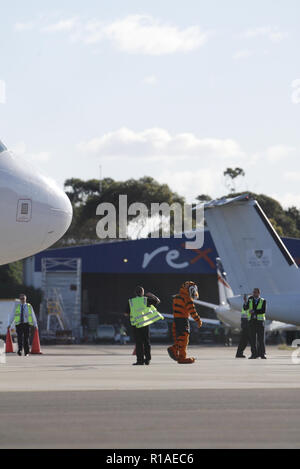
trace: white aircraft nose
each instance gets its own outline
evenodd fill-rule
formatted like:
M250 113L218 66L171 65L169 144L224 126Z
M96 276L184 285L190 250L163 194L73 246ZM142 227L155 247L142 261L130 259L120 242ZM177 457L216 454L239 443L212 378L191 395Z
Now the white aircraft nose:
M50 178L41 174L29 162L9 151L0 143L0 217L1 221L0 240L0 265L16 261L33 255L55 244L67 231L72 221L72 207L68 197L60 187Z
M59 240L66 232L70 226L72 221L73 211L71 203L67 195L61 190L57 188L53 188L48 195L48 225L46 236L42 244L42 249L45 249L49 247Z

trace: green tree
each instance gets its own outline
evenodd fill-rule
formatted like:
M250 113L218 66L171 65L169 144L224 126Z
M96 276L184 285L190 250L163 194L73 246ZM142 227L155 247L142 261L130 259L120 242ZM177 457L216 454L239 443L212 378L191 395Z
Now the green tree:
M203 203L211 201L212 199L209 195L203 194L198 196L197 195L196 199L199 203Z
M298 217L298 210L294 208L292 209L284 210L280 203L276 200L264 194L257 194L249 192L233 194L231 193L225 197L233 197L246 194L249 194L250 197L258 201L258 202L269 219L272 220L275 228L281 236L292 237L300 237L300 230L297 224L298 220L300 225L300 212L299 215L299 220Z
M236 191L236 179L241 176L244 177L245 173L243 169L238 167L234 169L232 168L228 168L225 170L223 174L225 178L225 184L229 189L231 193L235 193Z
M172 191L167 184L160 184L151 177L146 176L137 180L131 179L124 181L116 181L110 178L103 179L101 182L101 194L100 191L100 180L95 180L83 181L79 179L68 179L65 183L65 190L70 199L73 206L74 214L72 224L68 232L58 244L78 243L94 241L99 241L96 234L96 227L98 220L96 216L96 209L100 203L112 203L116 209L118 218L119 198L120 195L127 195L128 206L136 202L145 204L149 212L152 203L167 203L171 205L174 203L184 204L185 200L176 193ZM134 218L134 216L128 216L129 224ZM173 224L173 214L171 214L171 224Z
M103 179L100 192L100 181L95 179L85 181L73 178L66 180L65 189L72 203L74 212L73 221L69 231L57 245L79 244L99 241L96 234L96 225L98 221L96 214L96 207L103 202L111 202L118 210L119 195L128 195L128 206L134 202L143 202L149 210L152 202L160 203L167 202L170 206L175 202L184 205L184 198L171 190L168 185L159 183L152 178L146 176L137 180L131 179L124 181L116 181L110 178ZM280 236L300 237L300 212L295 206L285 210L278 201L264 194L257 194L249 192L249 195L257 200L277 231ZM228 168L223 174L233 182L240 176L244 176L245 172L240 168ZM195 198L200 203L212 200L209 194L201 194ZM235 193L235 187L230 183L230 193L224 197L234 197L245 193ZM133 217L128 217L129 224ZM171 225L174 221L171 215Z
M0 299L14 299L19 297L20 293L24 293L28 296L28 300L33 306L34 309L38 314L41 301L41 291L32 287L28 287L23 284L23 264L22 260L17 262L2 266L0 266Z
M284 232L282 227L278 225L277 221L271 217L270 222L277 233L280 237L283 237L284 236Z
M288 208L288 209L286 212L287 216L294 222L298 231L300 231L300 212L297 208L293 206L293 207Z

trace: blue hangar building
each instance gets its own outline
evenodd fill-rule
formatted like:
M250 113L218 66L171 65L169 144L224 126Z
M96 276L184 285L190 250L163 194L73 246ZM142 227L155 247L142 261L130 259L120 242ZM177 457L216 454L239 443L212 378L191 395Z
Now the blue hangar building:
M219 303L217 283L216 260L218 254L209 231L205 230L204 244L201 249L185 249L186 238L154 239L149 238L137 240L98 243L88 245L47 250L29 259L26 271L26 279L27 285L32 285L38 288L42 288L43 278L42 270L43 259L57 260L62 259L80 259L80 305L81 315L96 314L99 318L99 322L114 322L115 317L123 314L127 305L127 301L137 285L143 285L146 291L153 291L161 300L160 311L166 314L172 312L172 295L176 294L184 281L191 280L197 284L201 298L206 302ZM299 266L300 262L300 239L283 238L283 241ZM211 310L199 307L199 313L206 317L215 317ZM70 290L75 289L71 284Z

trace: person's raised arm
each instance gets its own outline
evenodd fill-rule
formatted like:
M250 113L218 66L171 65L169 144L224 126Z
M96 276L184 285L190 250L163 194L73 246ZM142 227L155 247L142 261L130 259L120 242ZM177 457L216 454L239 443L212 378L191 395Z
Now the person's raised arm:
M200 317L197 312L193 301L191 299L187 304L187 308L189 315L197 322L199 329L202 325L202 322Z
M155 306L159 305L161 300L152 293L149 292L144 295L147 297L147 302L148 306L154 305Z

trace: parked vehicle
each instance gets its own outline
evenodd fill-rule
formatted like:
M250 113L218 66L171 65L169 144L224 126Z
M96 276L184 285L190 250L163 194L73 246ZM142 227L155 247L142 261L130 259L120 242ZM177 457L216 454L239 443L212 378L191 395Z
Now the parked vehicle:
M116 334L114 339L116 343L119 343L123 345L127 344L130 340L130 338L127 334L127 332L126 328L123 325L119 326L115 326Z
M103 324L98 326L96 336L96 341L99 342L103 342L105 341L110 342L114 342L116 334L115 327L112 325L107 325Z
M18 300L12 299L2 299L4 300L0 300L0 338L5 338L7 330L8 322L9 315L11 314L14 308L17 301ZM11 329L11 331L12 336L15 332L15 328Z
M150 335L152 340L162 340L164 341L169 339L169 329L168 324L166 320L162 320L156 322L150 326Z

